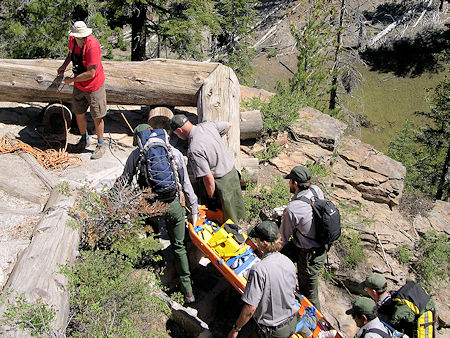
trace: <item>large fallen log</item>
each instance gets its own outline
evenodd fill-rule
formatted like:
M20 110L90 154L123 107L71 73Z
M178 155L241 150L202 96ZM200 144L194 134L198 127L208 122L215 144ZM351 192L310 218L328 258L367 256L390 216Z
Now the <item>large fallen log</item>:
M69 297L66 287L67 283L66 277L59 273L60 265L73 264L78 251L79 232L66 224L69 218L67 211L74 203L74 196L66 197L54 189L44 210L45 215L36 227L30 244L20 256L5 286L4 291L12 291L11 297L22 293L27 300L32 302L41 299L47 304L53 306L57 310L55 319L52 323L52 331L57 332L64 328L68 321L69 309L68 303ZM24 337L24 332L17 328L5 327L0 327L0 335L4 334L10 337ZM6 308L0 308L1 314Z
M196 106L198 92L204 81L220 64L161 59L153 59L141 62L130 62L108 61L103 62L106 78L105 86L107 93L108 104L151 105L177 105ZM68 103L71 99L73 85L61 85L58 93L56 74L58 67L62 64L62 60L38 59L0 59L0 101L13 102L58 102L61 96L61 100ZM65 73L66 77L71 75L70 65Z

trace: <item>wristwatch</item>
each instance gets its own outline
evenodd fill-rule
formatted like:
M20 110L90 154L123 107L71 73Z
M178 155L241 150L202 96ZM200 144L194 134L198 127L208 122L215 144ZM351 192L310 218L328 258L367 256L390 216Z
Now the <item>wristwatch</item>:
M236 326L238 325L234 324L233 323L233 328L232 326L233 330L237 331L235 332L240 332L242 328L243 327L240 328Z

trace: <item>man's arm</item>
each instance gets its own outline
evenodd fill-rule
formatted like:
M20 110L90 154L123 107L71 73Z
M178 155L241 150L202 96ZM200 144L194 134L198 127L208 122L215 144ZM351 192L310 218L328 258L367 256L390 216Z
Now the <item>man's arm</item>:
M240 315L237 320L235 324L238 329L242 328L250 319L253 315L256 310L256 307L248 304L245 304L242 309ZM238 332L234 329L233 329L228 333L228 338L234 338L238 336Z
M98 68L98 65L89 65L91 66L87 66L87 71L82 73L75 77L71 78L64 78L64 82L65 84L69 84L75 82L87 81L93 79L95 76L96 69Z
M139 150L138 148L133 151L132 151L127 160L122 174L120 178L124 183L129 184L132 182L133 178L137 171L137 167L139 160Z
M181 182L184 192L186 197L192 214L194 215L198 214L198 201L197 197L194 192L192 185L189 179L189 176L185 162L182 154L179 150L172 146L170 146L173 155L176 163L178 167L182 169L183 173L183 182Z
M285 208L284 212L283 213L282 220L280 228L280 231L282 239L284 245L286 245L290 238L293 234L293 232L295 225L292 221L291 214L288 208Z
M71 52L69 52L65 60L61 66L59 67L57 72L58 76L63 76L66 69L68 65L71 61Z
M214 195L215 189L215 184L214 177L212 174L208 174L202 177L203 181L208 197L212 197Z

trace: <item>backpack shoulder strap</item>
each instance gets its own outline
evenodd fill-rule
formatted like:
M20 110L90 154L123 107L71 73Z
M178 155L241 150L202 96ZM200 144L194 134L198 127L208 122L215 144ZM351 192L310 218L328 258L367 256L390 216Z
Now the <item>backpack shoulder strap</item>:
M390 337L392 336L385 332L380 329L376 328L369 328L371 329L367 329L363 330L362 334L361 334L360 338L364 338L367 333L375 333L384 338L392 338Z
M316 191L316 190L311 187L309 189L312 193L314 197L316 200L319 199L318 195Z

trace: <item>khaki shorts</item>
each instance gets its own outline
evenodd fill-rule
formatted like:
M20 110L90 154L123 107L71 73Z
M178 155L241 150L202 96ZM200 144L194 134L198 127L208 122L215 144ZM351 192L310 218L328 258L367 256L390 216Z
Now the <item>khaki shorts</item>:
M83 91L74 86L73 92L72 109L73 114L85 114L89 107L92 118L102 118L107 115L106 98L106 90L103 84L97 91L91 92Z

